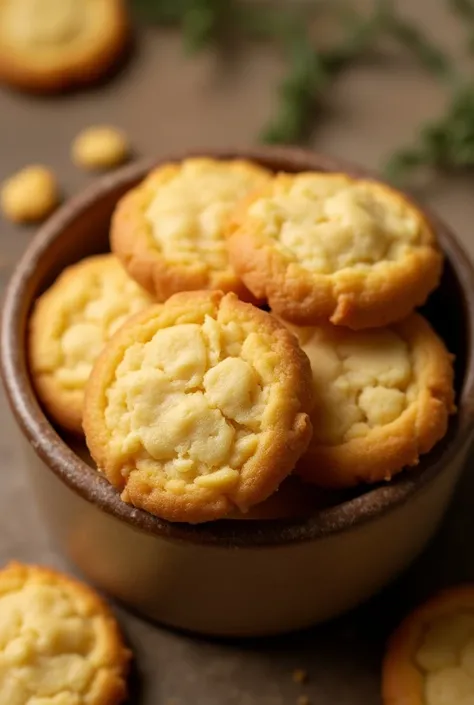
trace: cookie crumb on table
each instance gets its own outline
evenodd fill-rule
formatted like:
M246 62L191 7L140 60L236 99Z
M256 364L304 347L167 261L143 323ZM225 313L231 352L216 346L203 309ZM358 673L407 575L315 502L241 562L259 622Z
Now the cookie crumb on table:
M292 678L295 683L302 684L307 682L308 680L308 674L306 670L302 669L295 669L292 674Z
M112 168L126 161L130 155L130 146L129 141L124 132L112 126L93 126L83 130L77 135L72 144L72 159L75 164L82 168L91 170Z
M311 702L308 696L306 695L300 695L296 701L297 705L311 705Z
M24 168L3 182L0 193L0 204L2 212L8 220L19 223L40 221L46 218L57 206L60 200L59 190L54 173L49 169L41 165L32 165Z

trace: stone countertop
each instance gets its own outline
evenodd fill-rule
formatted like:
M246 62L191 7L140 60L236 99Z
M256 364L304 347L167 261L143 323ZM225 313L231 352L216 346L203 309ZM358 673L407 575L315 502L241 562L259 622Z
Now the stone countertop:
M191 637L154 626L115 605L116 612L135 652L137 665L132 701L134 705L202 705L293 705L304 691L315 705L379 705L380 662L386 636L407 609L442 585L474 579L474 563L467 537L474 536L474 516L471 499L474 494L474 473L466 471L449 514L435 541L407 574L371 602L339 620L303 633L265 641L223 642ZM90 124L113 123L128 132L138 155L158 155L187 148L243 146L254 142L260 126L271 112L274 85L281 75L282 65L271 47L248 47L239 59L224 68L212 54L185 59L176 34L142 29L138 50L123 71L105 86L66 97L40 98L0 90L0 180L25 164L37 162L51 165L57 173L67 198L94 180L72 166L69 154L71 141L80 129ZM361 65L345 73L331 91L329 101L311 140L316 149L374 168L394 146L409 143L417 125L442 109L443 95L438 86L406 58L400 61ZM3 481L0 496L0 563L12 558L70 569L44 531L24 474L13 421L2 394L0 409L0 459ZM473 177L440 179L423 192L424 198L456 231L469 253L474 257L474 220ZM403 0L399 5L421 22L430 14L430 33L447 47L456 49L460 36L459 24L439 4L424 0L415 3ZM35 231L0 222L0 283L3 288L16 261ZM310 682L303 688L291 682L294 668L307 669Z

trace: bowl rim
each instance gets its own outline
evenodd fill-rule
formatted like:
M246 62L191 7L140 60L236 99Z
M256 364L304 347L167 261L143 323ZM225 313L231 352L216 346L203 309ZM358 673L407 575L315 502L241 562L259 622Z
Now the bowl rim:
M0 370L9 403L20 428L36 454L70 489L105 512L143 532L173 540L226 547L259 547L271 545L284 545L317 539L348 530L380 516L404 503L415 493L422 490L466 445L472 430L474 418L474 269L464 249L450 229L433 213L410 196L410 200L426 214L436 230L441 246L453 269L464 296L468 324L466 368L454 431L429 454L430 462L420 464L422 468L402 474L389 484L375 487L355 497L302 519L224 520L198 525L168 522L123 502L114 488L70 448L50 423L39 405L32 387L26 364L24 347L25 325L20 329L19 324L24 313L23 301L29 282L44 254L69 224L100 199L106 197L110 192L138 181L153 167L166 162L175 162L191 156L203 156L219 159L242 158L252 160L267 166L287 164L290 171L333 171L383 181L372 172L345 161L304 149L291 147L253 147L249 148L187 150L168 156L137 161L101 178L60 207L39 230L16 265L5 292L1 322Z

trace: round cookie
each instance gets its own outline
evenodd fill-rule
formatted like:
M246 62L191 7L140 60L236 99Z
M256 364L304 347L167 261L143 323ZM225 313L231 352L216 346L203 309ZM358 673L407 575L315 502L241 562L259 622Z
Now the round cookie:
M224 232L227 217L239 200L269 180L269 172L256 165L242 160L220 161L204 158L192 158L179 163L164 165L151 172L144 181L125 195L118 204L112 221L111 236L111 248L121 260L131 276L161 301L178 292L204 289L236 292L243 300L253 299L229 264Z
M429 451L446 432L449 414L454 412L453 375L451 357L426 320L416 313L408 318L387 328L357 331L331 326L290 328L297 336L311 363L315 398L312 440L306 453L298 463L296 470L304 479L326 488L350 487L362 482L371 483L389 479L405 467L417 465L420 455Z
M135 317L107 345L95 366L87 386L84 415L84 431L91 454L99 469L120 492L123 500L166 520L195 523L222 518L237 508L242 512L263 501L275 491L307 447L311 432L308 414L312 399L310 367L294 336L271 315L239 300L235 294L202 291L181 293Z
M356 329L381 326L403 318L424 301L438 283L442 265L442 257L437 247L432 229L421 212L400 193L376 181L354 179L344 174L310 173L280 174L238 206L230 219L227 232L230 261L249 289L256 297L268 299L271 309L287 320L300 325L308 325L329 321L334 324Z
M127 694L126 679L131 654L125 647L116 621L106 604L89 587L67 576L46 568L10 563L0 573L0 702L4 705L27 705L47 703L53 705L118 705L124 701Z
M474 701L474 585L466 585L446 589L413 611L400 625L388 642L382 673L382 696L384 705L471 705Z
M127 318L153 303L153 299L132 280L128 276L118 260L111 253L87 258L67 268L54 283L37 301L30 320L29 341L29 360L31 376L39 398L52 418L66 429L82 434L82 412L85 386L93 365L105 343Z
M107 72L116 61L126 45L129 32L129 24L123 0L1 0L0 5L0 80L20 88L36 91L55 91L94 81Z

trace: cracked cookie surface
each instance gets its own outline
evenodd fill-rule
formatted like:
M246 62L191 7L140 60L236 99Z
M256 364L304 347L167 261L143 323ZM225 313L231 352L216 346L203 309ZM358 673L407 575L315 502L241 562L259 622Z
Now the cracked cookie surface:
M429 451L446 432L449 414L454 411L453 375L451 357L426 320L416 313L407 319L389 327L364 331L356 331L332 326L306 327L288 326L298 338L311 363L315 398L313 434L308 450L299 462L296 471L307 480L328 488L347 487L360 483L387 480L405 467L417 464L420 455Z
M126 698L126 678L131 654L125 647L115 619L104 602L91 589L67 576L42 567L11 563L0 571L0 705L118 705Z
M30 320L29 339L29 358L30 370L37 393L49 414L61 425L74 432L82 433L82 411L85 385L92 369L93 364L107 341L127 318L153 303L153 299L129 277L117 259L111 253L87 258L64 270L55 282L37 301Z
M367 180L356 180L345 174L308 173L280 174L237 206L229 221L227 233L230 261L249 289L256 297L268 299L270 306L279 315L295 324L306 325L329 321L334 324L357 329L384 325L403 318L424 301L438 283L441 271L442 259L432 230L422 213L401 194L380 183Z
M474 701L474 585L465 585L445 590L418 608L402 622L389 641L384 661L382 683L384 705L471 705Z
M253 163L241 160L221 161L204 158L192 158L179 163L161 166L150 173L145 180L121 199L114 214L111 233L111 247L134 278L161 301L180 291L211 289L236 292L244 301L252 298L229 264L224 232L227 217L239 200L269 180L269 173Z
M108 345L95 366L86 391L84 426L87 444L98 467L121 493L123 500L165 519L195 523L224 517L237 507L242 511L266 499L290 473L309 441L311 430L308 414L312 400L310 367L295 338L273 317L249 304L239 301L236 295L202 291L177 294L164 304L155 306L129 322Z
M128 34L128 22L122 0L0 0L0 79L15 86L38 91L54 91L94 80L107 71L123 50Z

